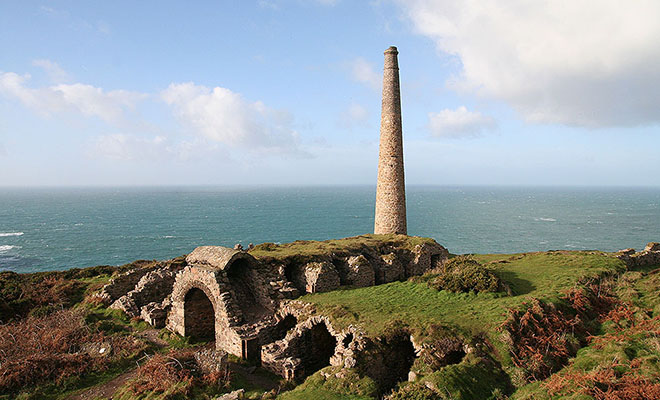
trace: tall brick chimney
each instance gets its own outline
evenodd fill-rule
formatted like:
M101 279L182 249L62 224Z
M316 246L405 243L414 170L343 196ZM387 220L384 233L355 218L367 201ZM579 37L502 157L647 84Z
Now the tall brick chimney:
M407 234L405 187L403 153L400 92L398 60L398 52L396 47L392 46L384 52L385 56L383 83L379 159L374 234Z

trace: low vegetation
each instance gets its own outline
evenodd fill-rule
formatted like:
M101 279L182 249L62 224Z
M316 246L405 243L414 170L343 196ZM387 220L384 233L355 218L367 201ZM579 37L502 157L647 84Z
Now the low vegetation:
M336 367L326 367L310 377L302 384L293 390L282 394L277 398L281 400L304 400L308 399L327 400L365 400L372 399L376 396L377 390L377 386L374 381L367 377L361 377L354 369L344 369Z
M421 277L411 279L415 282L425 282L431 287L437 290L445 290L456 293L467 292L481 293L502 291L504 288L500 279L497 275L470 256L459 256L450 259L441 266L434 269L426 273Z
M194 350L171 350L165 354L158 353L152 356L138 368L137 375L119 394L118 399L134 399L151 398L174 399L178 398L185 399L195 395L200 398L202 394L207 398L211 398L215 395L219 394L229 387L230 379L229 370L219 371L203 371L194 358Z
M321 241L304 241L300 240L285 244L265 243L257 245L249 252L252 256L262 259L274 259L279 260L289 258L295 258L301 260L307 260L319 256L335 253L359 253L361 249L368 248L379 248L396 247L412 249L419 244L428 243L433 243L434 239L402 235L380 235L370 234L353 237L333 240Z
M0 393L16 394L42 384L53 384L57 386L75 386L75 381L88 374L101 372L127 360L135 358L149 347L146 342L128 335L111 335L90 325L86 320L88 312L83 307L71 309L63 309L42 317L30 316L19 321L0 326ZM42 394L34 394L39 398Z
M155 261L140 260L121 266L99 266L81 269L75 268L64 271L53 271L23 274L7 271L0 272L0 323L5 323L31 315L38 316L44 316L59 309L71 307L84 299L85 295L99 289L108 282L112 274L124 272L130 269L144 267L154 264Z
M383 396L389 400L476 399L584 399L623 400L660 398L660 271L653 267L632 271L611 255L595 251L555 251L534 253L458 256L423 276L376 286L305 295L298 300L309 304L310 313L328 316L336 330L356 325L369 337L368 347L354 368L325 367L296 387L232 358L233 369L208 373L201 370L191 354L201 346L164 330L155 333L150 327L93 301L93 294L117 272L153 264L139 261L122 267L104 267L33 274L0 273L0 399L64 399L90 386L99 385L131 370L132 378L122 384L116 395L123 399L212 399L222 393L245 387L247 399L371 399ZM334 241L260 245L250 251L255 257L277 259L314 257L329 252L350 252L366 245L403 246L411 248L428 239L391 235L367 235ZM377 373L363 367L364 363L389 366Z

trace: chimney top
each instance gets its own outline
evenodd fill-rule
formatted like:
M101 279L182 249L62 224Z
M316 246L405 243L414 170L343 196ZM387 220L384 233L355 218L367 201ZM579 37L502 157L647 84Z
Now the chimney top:
M398 51L396 46L391 46L383 53L386 54L398 54Z

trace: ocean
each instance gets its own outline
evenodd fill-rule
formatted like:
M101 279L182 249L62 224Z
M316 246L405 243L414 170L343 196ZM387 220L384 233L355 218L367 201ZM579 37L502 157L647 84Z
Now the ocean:
M0 188L0 271L31 272L101 265L119 265L138 259L167 259L188 253L199 245L220 245L232 247L236 244L271 242L282 243L298 240L321 240L351 236L373 232L375 186L348 186L344 187L184 187L132 188L44 188L36 189ZM407 190L408 227L410 235L433 237L453 253L508 253L559 249L576 250L595 249L610 251L631 247L641 250L648 241L660 241L660 188L553 188L531 187L449 187L408 185Z

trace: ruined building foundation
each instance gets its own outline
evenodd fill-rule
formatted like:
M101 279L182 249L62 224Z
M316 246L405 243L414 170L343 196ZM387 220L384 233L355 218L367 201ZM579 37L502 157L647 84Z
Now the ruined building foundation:
M392 46L385 51L385 59L383 81L379 159L374 234L407 234L405 189L401 111L398 57L397 47Z
M368 339L356 327L336 328L326 316L314 315L312 308L296 299L306 293L328 292L344 286L363 287L387 283L419 275L442 264L448 257L448 251L434 241L405 236L375 241L371 244L351 247L329 246L327 251L305 256L298 254L277 258L264 255L257 259L248 252L219 246L200 246L182 259L175 259L128 271L114 278L98 295L111 308L123 310L130 318L140 318L159 329L164 327L194 341L215 342L215 347L208 356L221 363L227 353L246 359L286 378L300 380L328 365L354 367Z

